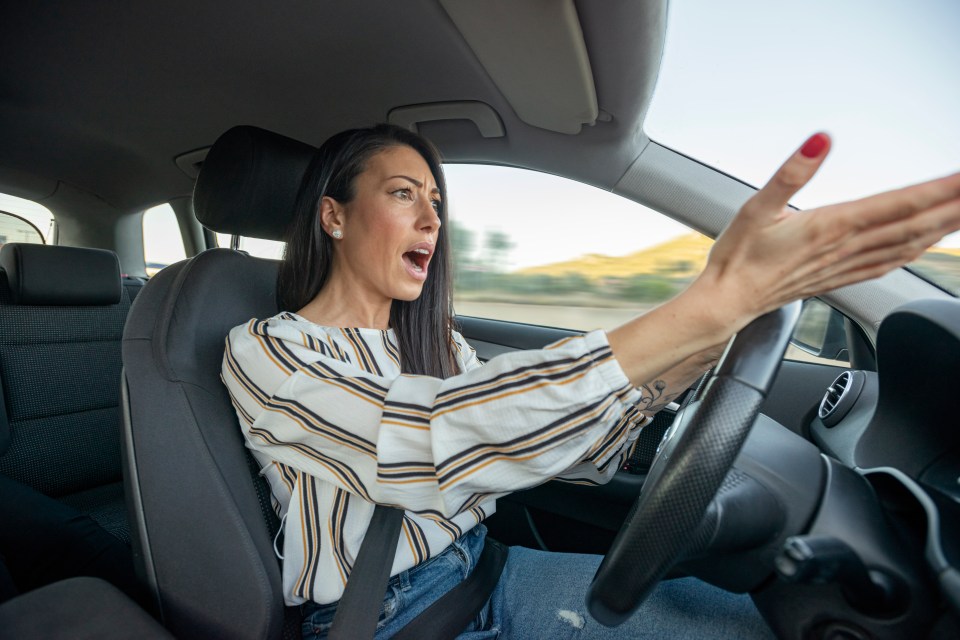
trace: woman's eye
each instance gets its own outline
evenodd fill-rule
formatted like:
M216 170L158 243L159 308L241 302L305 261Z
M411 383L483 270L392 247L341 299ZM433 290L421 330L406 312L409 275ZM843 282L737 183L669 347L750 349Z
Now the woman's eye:
M437 200L432 200L431 203L434 209L437 213L439 213L441 208L441 201Z
M412 199L412 194L410 188L402 188L394 191L394 195L402 199L407 200Z

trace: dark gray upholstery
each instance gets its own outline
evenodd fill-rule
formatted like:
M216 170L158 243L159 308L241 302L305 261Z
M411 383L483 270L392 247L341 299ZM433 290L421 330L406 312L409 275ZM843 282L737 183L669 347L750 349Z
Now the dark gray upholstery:
M150 640L173 639L162 627L132 601L107 582L95 578L81 577L58 582L17 597L0 606L0 635L5 638L25 639L40 638L47 640L124 640L131 638Z
M7 243L0 252L0 267L6 272L13 303L31 305L108 305L120 303L121 289L119 262L115 253L107 250L19 243Z
M0 270L0 384L3 394L0 416L0 472L41 492L78 508L122 540L129 541L129 528L125 512L121 479L119 410L120 342L131 299L143 284L135 279L122 280L112 252L37 245L24 253L22 247L7 244L0 253L5 264L17 256L20 280L33 283L34 291L55 291L41 284L44 267L69 259L91 267L70 272L56 267L47 275L61 279L60 289L91 287L100 294L60 296L60 300L87 300L83 304L44 305L14 304L6 272ZM85 303L116 288L116 303L92 305Z
M104 529L127 544L130 544L130 526L126 508L123 482L116 482L61 497L60 501L88 515Z
M133 546L158 597L163 623L179 638L278 638L284 617L279 566L251 477L237 419L219 375L225 336L231 328L253 317L265 317L277 313L274 291L277 263L222 249L213 249L163 270L144 287L126 325L123 346L124 377L130 413L124 424L133 516L137 519Z
M135 558L154 592L164 625L179 638L299 638L299 608L284 608L279 561L274 552L272 536L278 527L266 487L244 443L235 412L219 374L228 330L253 318L275 315L277 262L215 248L163 270L144 287L132 309L125 330L122 349L124 390L123 442ZM223 135L206 157L193 197L198 219L222 232L281 238L312 148L261 129L240 126Z
M201 171L194 192L194 208L200 223L214 231L258 238L282 240L284 231L292 219L300 181L316 150L310 145L251 126L236 126L222 134L207 154L204 165L212 170Z

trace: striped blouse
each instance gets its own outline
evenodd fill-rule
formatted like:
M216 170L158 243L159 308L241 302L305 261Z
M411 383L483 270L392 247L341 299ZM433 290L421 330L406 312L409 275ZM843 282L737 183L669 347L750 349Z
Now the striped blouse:
M495 511L495 498L557 478L594 485L611 479L647 419L637 407L642 394L628 382L601 330L561 340L541 350L520 351L497 356L481 367L475 352L456 331L452 335L462 373L445 380L401 373L397 342L392 330L330 328L315 324L286 311L266 320L253 320L232 330L227 338L222 372L245 437L271 488L274 508L284 523L283 584L286 604L295 605L311 600L323 604L339 600L377 502L406 509L391 575L407 570L439 552Z

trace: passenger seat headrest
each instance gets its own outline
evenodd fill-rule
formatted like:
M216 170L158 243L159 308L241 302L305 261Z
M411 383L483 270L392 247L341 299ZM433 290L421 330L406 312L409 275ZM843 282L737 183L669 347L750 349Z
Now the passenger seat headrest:
M283 241L286 230L293 218L295 202L302 178L317 149L309 145L253 126L237 126L222 134L209 151L203 163L194 189L193 202L197 218L206 227L216 232Z
M122 290L119 262L115 252L99 249L17 243L7 243L0 248L0 267L5 271L14 305L54 305L69 306L118 304L121 300Z

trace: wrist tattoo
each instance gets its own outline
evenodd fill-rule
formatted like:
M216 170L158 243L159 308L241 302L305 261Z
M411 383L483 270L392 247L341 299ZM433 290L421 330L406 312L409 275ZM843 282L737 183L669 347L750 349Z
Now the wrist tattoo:
M677 395L676 393L665 393L667 386L666 382L658 379L650 383L646 383L640 386L641 394L639 406L643 411L655 413L668 405Z

